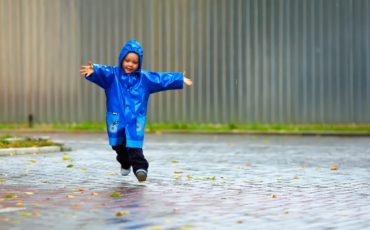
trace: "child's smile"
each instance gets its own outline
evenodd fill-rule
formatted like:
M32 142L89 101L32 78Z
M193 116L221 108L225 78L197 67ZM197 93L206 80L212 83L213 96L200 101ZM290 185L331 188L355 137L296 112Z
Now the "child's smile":
M125 72L125 73L129 74L134 72L138 69L139 65L139 57L136 53L130 52L125 57L122 63L122 67Z

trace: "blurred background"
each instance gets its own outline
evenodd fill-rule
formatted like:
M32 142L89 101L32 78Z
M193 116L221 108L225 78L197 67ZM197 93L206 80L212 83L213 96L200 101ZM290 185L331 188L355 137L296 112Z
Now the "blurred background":
M90 59L94 62L109 65L117 65L120 48L130 39L137 39L144 47L144 69L155 71L187 71L189 77L194 80L194 86L181 91L171 91L152 95L148 107L149 122L224 123L370 123L370 0L118 0L0 0L0 123L25 123L31 113L35 122L56 123L101 122L105 120L105 96L103 90L83 79L79 74L79 67Z

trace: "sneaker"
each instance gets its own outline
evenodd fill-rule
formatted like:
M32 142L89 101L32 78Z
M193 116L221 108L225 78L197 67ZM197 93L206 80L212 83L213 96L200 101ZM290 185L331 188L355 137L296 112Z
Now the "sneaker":
M124 176L128 176L130 173L131 169L130 168L126 169L121 167L121 175Z
M146 180L147 176L147 171L143 169L138 169L135 174L135 175L140 183L141 182L142 182Z

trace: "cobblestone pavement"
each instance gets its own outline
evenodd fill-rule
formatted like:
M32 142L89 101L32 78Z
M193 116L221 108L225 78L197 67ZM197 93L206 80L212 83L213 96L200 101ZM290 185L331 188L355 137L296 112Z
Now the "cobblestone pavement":
M203 229L370 229L370 138L355 138L228 135L182 135L176 134L146 135L144 152L150 164L148 181L139 184L133 174L123 177L119 175L119 166L115 159L115 155L108 145L104 134L90 134L48 133L53 140L64 142L68 147L72 147L73 151L66 153L56 153L32 155L8 156L0 158L0 229Z

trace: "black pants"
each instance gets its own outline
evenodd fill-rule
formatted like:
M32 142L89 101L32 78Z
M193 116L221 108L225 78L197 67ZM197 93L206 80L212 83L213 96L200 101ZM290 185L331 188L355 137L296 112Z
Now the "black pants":
M129 148L124 145L127 143L123 143L123 145L116 146L112 146L113 150L115 150L117 154L116 160L120 163L122 168L127 169L129 169L131 165L133 168L134 173L139 169L143 169L147 171L148 171L149 164L148 163L143 154L143 152L142 148Z

